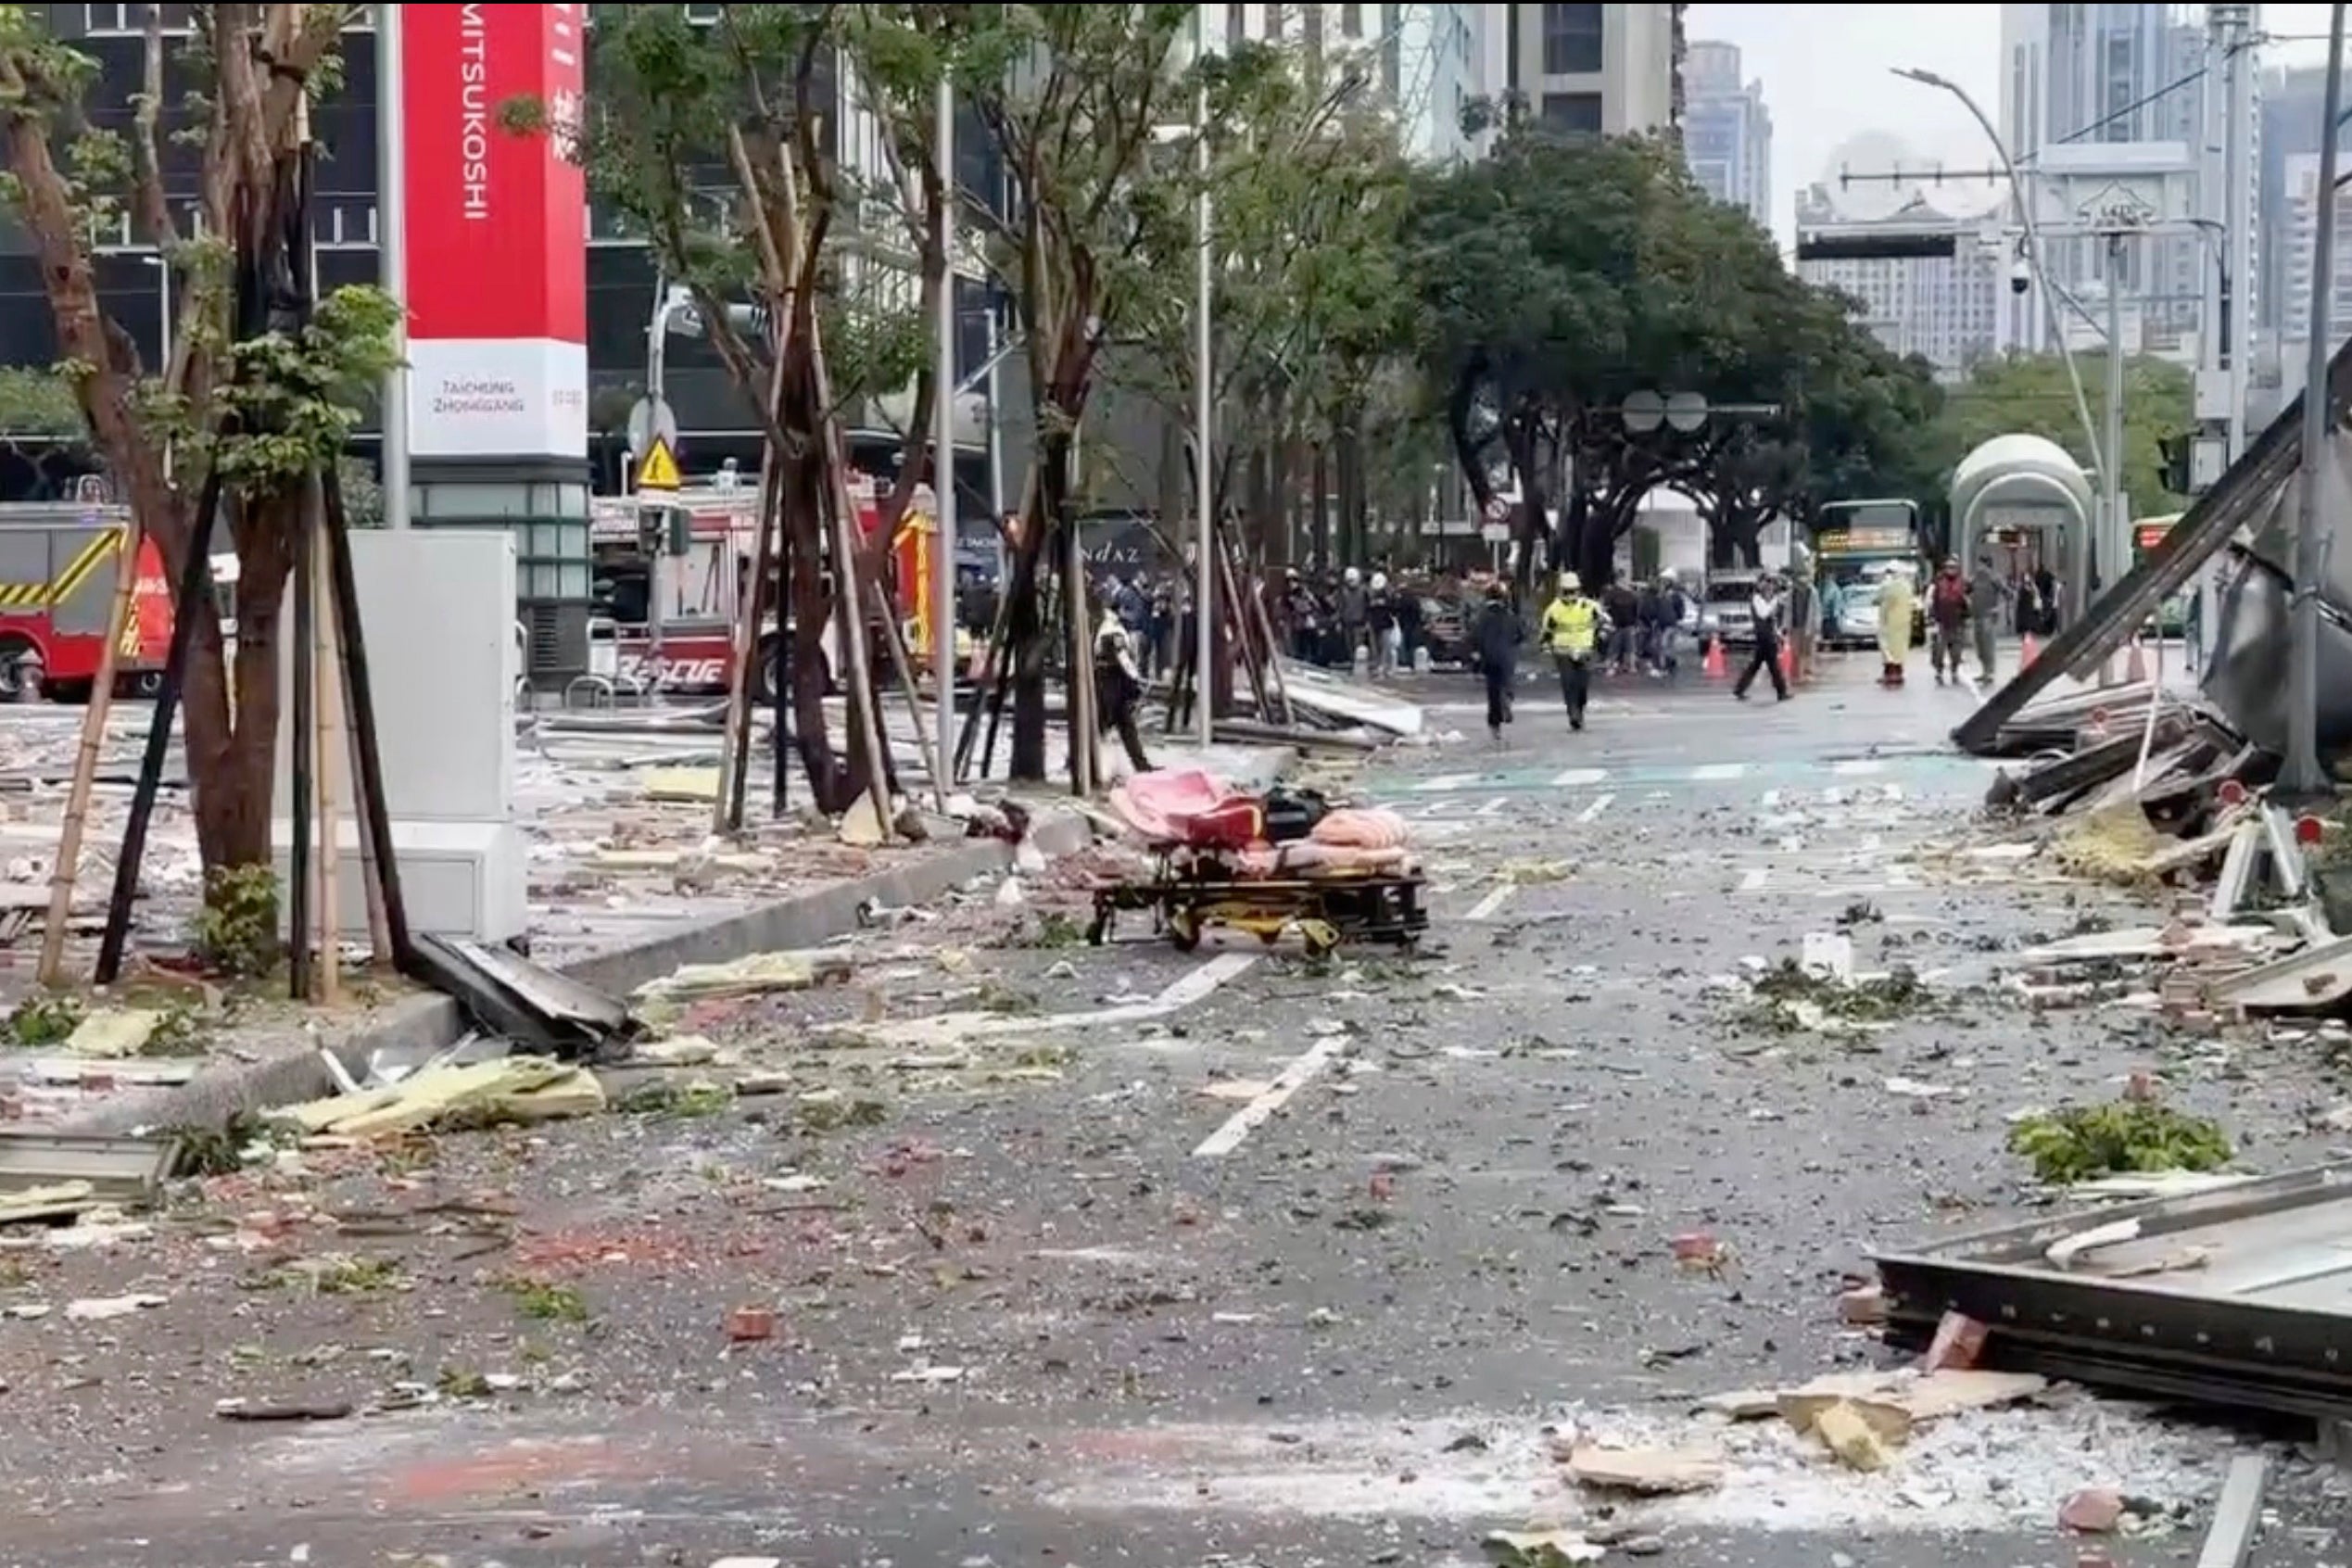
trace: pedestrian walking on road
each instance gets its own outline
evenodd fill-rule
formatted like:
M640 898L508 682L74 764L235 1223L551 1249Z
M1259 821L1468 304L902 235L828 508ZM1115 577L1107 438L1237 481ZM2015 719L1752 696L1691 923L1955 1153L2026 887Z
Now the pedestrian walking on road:
M1516 613L1507 599L1505 584L1498 579L1489 584L1472 635L1485 683L1487 724L1493 744L1501 745L1503 727L1512 722L1511 687L1515 673L1521 629Z
M1990 553L1980 555L1969 587L1969 610L1976 654L1982 681L1989 687L1995 681L1997 635L2006 598L2004 586Z
M1931 667L1937 686L1960 680L1964 629L1970 613L1970 587L1963 577L1957 559L1946 559L1930 589L1928 607Z
M1599 602L1584 595L1578 574L1565 571L1559 577L1555 595L1544 613L1540 633L1543 649L1551 655L1560 680L1563 701L1573 730L1583 730L1589 694L1592 661L1607 631L1608 618Z
M1733 688L1734 698L1743 701L1760 671L1768 673L1777 700L1786 701L1791 695L1780 664L1786 603L1777 579L1770 572L1758 578L1750 601L1754 639L1752 656Z
M1094 675L1101 731L1117 731L1134 773L1150 772L1151 765L1142 740L1136 714L1143 683L1134 657L1132 636L1112 602L1105 601L1094 641Z

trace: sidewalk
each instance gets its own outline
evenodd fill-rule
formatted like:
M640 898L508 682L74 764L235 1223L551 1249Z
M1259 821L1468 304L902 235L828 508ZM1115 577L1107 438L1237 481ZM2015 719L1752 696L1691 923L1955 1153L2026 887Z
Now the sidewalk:
M521 792L532 838L533 955L537 961L618 995L687 963L723 963L752 953L815 947L858 928L861 908L925 904L1010 864L1014 847L991 839L860 848L841 843L828 823L759 821L740 847L707 844L710 804L656 798L696 766L690 747L646 743L647 737L562 738L561 760L542 754L525 762ZM455 1004L396 978L354 973L348 1003L329 1012L258 994L163 1056L92 1062L56 1050L0 1050L0 1121L82 1132L118 1132L143 1125L216 1124L235 1112L316 1095L332 1085L317 1050L331 1044L354 1076L364 1079L373 1051L426 1052L460 1038L463 1024ZM1166 749L1162 766L1203 765L1249 788L1261 788L1286 771L1296 755L1282 747ZM1031 837L1049 856L1082 848L1092 832L1051 788L1023 796L1039 814ZM38 934L11 954L19 985L27 980ZM131 999L174 1006L180 998L159 993ZM754 778L752 801L765 801L765 779Z

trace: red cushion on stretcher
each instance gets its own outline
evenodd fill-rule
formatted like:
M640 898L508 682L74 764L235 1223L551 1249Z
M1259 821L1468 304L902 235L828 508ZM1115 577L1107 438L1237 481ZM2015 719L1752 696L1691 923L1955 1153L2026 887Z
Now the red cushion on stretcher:
M1220 802L1201 812L1170 816L1170 822L1188 848L1241 850L1264 838L1264 814L1259 801L1246 797L1236 797Z

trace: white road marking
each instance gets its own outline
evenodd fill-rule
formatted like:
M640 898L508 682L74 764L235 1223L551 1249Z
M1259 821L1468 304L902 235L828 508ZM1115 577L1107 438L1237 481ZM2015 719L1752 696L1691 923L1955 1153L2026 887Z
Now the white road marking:
M1760 806L1763 811L1770 812L1778 809L1784 798L1784 791L1777 787L1765 790L1760 800Z
M1414 786L1416 790L1422 792L1441 792L1457 790L1476 783L1482 776L1474 773L1443 774L1425 779Z
M1612 793L1604 792L1599 795L1577 813L1574 819L1580 823L1591 823L1603 814L1615 798Z
M1565 770L1549 780L1552 788L1572 789L1587 787L1603 782L1608 777L1608 769L1594 767L1578 767Z
M1319 1039L1309 1049L1288 1064L1259 1095L1240 1108L1193 1151L1194 1158L1219 1158L1235 1150L1252 1131L1270 1119L1347 1045L1347 1036L1336 1034Z
M1982 689L1978 678L1963 671L1959 676L1960 680L1974 700L1981 702L1983 697Z
M1491 918L1510 898L1515 891L1516 884L1505 882L1490 890L1466 913L1465 919L1474 922Z
M1764 867L1752 867L1743 873L1739 891L1748 892L1761 891L1764 886L1768 877L1768 870Z
M1486 818L1490 818L1500 815L1510 804L1511 797L1504 795L1491 799L1477 808L1473 815Z
M1743 763L1716 763L1696 765L1688 775L1692 781L1716 781L1737 779L1745 774L1748 765Z
M1840 760L1832 764L1832 772L1840 775L1853 777L1871 775L1884 771L1885 765L1883 760L1873 758Z

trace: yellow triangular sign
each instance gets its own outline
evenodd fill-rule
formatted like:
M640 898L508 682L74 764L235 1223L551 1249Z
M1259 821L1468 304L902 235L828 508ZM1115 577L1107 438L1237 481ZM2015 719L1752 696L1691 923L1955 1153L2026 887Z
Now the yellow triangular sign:
M680 487L680 475L675 456L668 442L657 436L651 444L636 473L636 487L640 490L655 490L675 491Z

